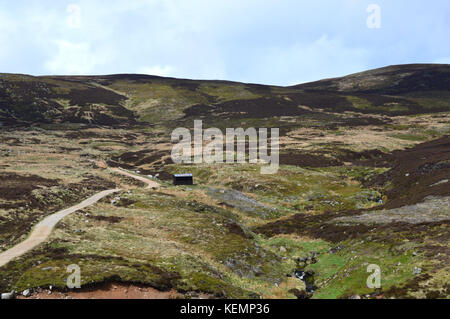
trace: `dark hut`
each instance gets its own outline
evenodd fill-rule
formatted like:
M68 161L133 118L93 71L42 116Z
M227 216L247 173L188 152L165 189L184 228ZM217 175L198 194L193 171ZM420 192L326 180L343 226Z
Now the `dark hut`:
M173 177L174 185L192 185L194 184L193 179L193 175L191 174L174 174Z

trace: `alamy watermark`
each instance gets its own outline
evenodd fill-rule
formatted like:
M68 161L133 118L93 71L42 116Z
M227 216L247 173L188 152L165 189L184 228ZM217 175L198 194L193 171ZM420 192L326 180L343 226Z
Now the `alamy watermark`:
M66 284L69 289L80 289L81 287L81 270L79 266L75 264L74 264L67 266L67 273L71 273L70 274L66 281Z
M381 27L381 9L380 5L376 4L370 4L367 8L367 10L366 10L369 15L367 19L366 24L369 29L380 29Z
M186 128L177 128L172 133L172 142L179 142L172 148L172 159L175 164L198 164L205 163L210 164L225 163L229 164L240 163L261 164L261 174L277 174L279 167L279 128L272 128L269 137L267 128L249 128L245 130L242 128L227 128L225 134L219 128L213 128L203 129L203 122L197 119L194 123L193 137L190 130ZM269 143L270 145L270 155L269 152Z
M68 14L66 21L68 27L71 28L80 28L81 26L81 7L77 4L70 4L66 7L66 11Z
M368 273L372 273L368 277L366 281L367 287L370 289L377 289L381 288L381 269L378 265L374 264L370 264L372 265L368 265L367 270Z

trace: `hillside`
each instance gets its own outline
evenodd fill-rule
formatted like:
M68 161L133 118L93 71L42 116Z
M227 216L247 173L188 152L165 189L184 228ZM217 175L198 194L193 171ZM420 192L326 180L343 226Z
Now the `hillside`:
M63 219L46 242L0 269L0 292L31 290L38 298L53 292L62 298L78 294L66 288L66 265L79 264L82 271L82 293L110 293L114 285L138 293L142 290L185 298L437 298L449 298L450 252L449 248L450 104L450 65L400 65L290 87L270 86L223 81L203 81L128 74L97 76L34 76L0 73L0 254L24 240L38 222L58 211L72 206L101 191L119 188L123 190ZM192 129L196 119L202 119L204 128L280 128L280 170L274 175L261 175L259 164L204 164L181 165L173 163L171 133L177 126ZM383 285L376 289L367 287L367 265L380 265ZM140 182L116 173L119 167L129 173L150 179L162 185L159 189L146 189ZM174 186L171 179L174 173L193 173L194 186Z
M4 125L27 125L33 123L85 123L112 126L145 123L167 125L194 117L216 118L219 123L222 119L231 120L242 118L277 120L281 117L301 117L312 118L320 116L324 112L341 113L348 111L380 115L406 115L449 111L450 87L450 65L404 65L384 68L365 72L341 78L327 80L290 87L269 86L220 81L202 81L175 79L141 75L121 75L82 77L35 77L23 75L0 74L0 122ZM338 121L335 115L327 114L334 120Z
M449 92L450 88L450 65L430 64L411 64L407 65L396 65L363 72L339 78L327 79L315 82L294 86L294 88L309 90L332 91L350 93L360 93L392 95L400 95L425 96L431 92L442 92L443 95Z

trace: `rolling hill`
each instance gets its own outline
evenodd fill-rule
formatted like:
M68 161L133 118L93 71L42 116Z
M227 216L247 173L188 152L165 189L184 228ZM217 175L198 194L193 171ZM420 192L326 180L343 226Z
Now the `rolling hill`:
M268 86L221 81L205 81L187 80L140 75L35 77L24 75L0 74L0 122L4 125L26 125L38 123L80 123L115 126L146 124L169 126L193 117L208 118L212 123L243 118L261 120L268 123L281 117L320 117L324 111L330 113L356 112L364 114L389 115L400 115L423 114L450 110L450 65L402 65L373 70L341 78L325 80L289 87Z

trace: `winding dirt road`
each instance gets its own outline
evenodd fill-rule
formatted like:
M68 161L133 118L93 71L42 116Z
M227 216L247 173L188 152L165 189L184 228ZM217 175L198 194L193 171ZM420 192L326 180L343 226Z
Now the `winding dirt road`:
M81 210L96 203L103 198L120 191L123 189L112 189L103 191L91 197L76 205L53 214L47 217L36 225L28 238L12 248L0 254L0 267L2 267L14 259L26 253L47 240L55 226L65 217L79 210ZM158 188L159 184L154 181L143 177L134 175L116 168L115 169L111 169L111 171L136 179L148 184L148 188Z
M160 185L156 182L147 178L129 173L118 168L112 168L111 171L133 178L137 180L139 180L147 184L148 185L147 188L159 188Z

